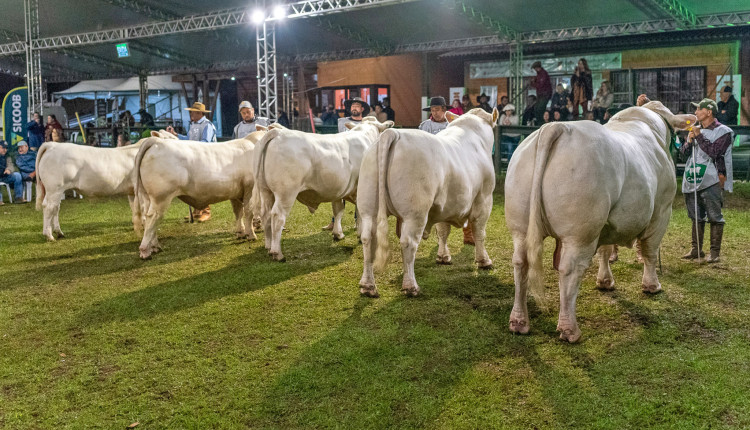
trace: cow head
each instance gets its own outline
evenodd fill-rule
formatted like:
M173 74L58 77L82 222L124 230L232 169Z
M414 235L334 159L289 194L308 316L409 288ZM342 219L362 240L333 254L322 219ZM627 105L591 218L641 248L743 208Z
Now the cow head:
M689 128L697 122L697 117L692 114L674 114L659 101L652 101L642 106L660 115L671 127L677 130L685 130Z
M260 140L267 132L268 128L264 127L262 127L266 130L260 130L253 132L250 133L243 138L245 140L249 141L254 144L257 144Z
M273 123L268 126L268 130L277 129L284 130L288 129L286 127L278 123Z

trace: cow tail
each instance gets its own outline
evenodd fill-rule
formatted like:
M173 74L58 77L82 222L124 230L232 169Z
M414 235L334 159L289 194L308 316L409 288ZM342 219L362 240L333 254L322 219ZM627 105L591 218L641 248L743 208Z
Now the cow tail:
M547 307L542 262L544 237L549 236L548 232L542 199L542 182L550 153L559 136L568 128L565 124L554 123L542 126L537 137L534 168L531 180L531 190L530 195L528 228L526 236L526 250L529 269L528 276L529 290L542 308Z
M278 137L282 130L280 129L270 129L258 142L255 146L254 150L257 155L254 173L255 179L253 194L256 194L256 203L260 208L259 212L253 212L259 215L265 219L264 206L262 202L262 197L258 188L266 189L268 188L265 174L265 160L267 151L270 141Z
M43 183L41 179L39 168L41 164L40 163L44 154L52 146L50 142L42 144L37 154L36 161L37 170L36 179L37 194L36 195L36 210L38 211L42 209L42 204L44 199L46 195L46 190Z
M381 272L385 267L389 259L388 222L388 213L387 202L388 192L386 184L386 180L388 172L388 158L391 146L398 138L398 133L394 130L388 129L381 133L376 144L377 148L378 186L377 184L378 195L376 229L376 247L374 263L374 269Z
M135 175L134 182L134 206L138 212L136 215L141 216L147 214L148 208L144 206L148 203L148 197L142 180L140 168L144 157L146 153L152 146L158 142L158 138L145 138L136 155L133 173Z

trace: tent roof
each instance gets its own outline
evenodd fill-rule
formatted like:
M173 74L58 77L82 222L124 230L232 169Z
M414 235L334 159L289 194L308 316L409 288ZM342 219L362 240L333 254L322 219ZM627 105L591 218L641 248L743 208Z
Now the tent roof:
M82 81L70 88L63 91L56 92L55 95L60 96L68 96L78 94L100 92L123 93L138 93L140 84L138 76L129 78L106 79ZM165 91L177 91L181 90L181 84L171 81L171 76L148 76L148 87L150 91L154 91L158 90Z
M729 27L700 25L698 30L657 32L618 37L616 33L606 35L565 32L557 30L676 19L657 5L667 3L661 0L555 0L399 0L382 6L352 9L346 12L288 19L276 23L276 41L279 61L292 60L292 64L299 63L304 56L314 61L324 58L321 54L337 53L329 58L365 56L393 52L393 48L433 42L479 39L499 35L498 24L521 34L553 30L558 39L570 40L570 49L585 50L607 41L610 49L616 49L618 41L637 38L640 45L673 43L681 37L699 36L705 40L750 34L750 15ZM172 74L184 71L243 70L254 75L256 29L253 24L242 23L208 30L170 34L128 40L131 57L117 58L114 42L42 50L43 75L48 77L72 75L94 77L133 76L146 69L151 74ZM244 0L136 0L39 0L40 37L68 35L135 26L238 8L252 9L255 2ZM708 2L697 0L678 0L681 4L699 18L721 14L750 14L750 2L746 0L727 0ZM0 44L24 39L24 16L18 0L0 0L0 7L5 18L0 26ZM552 53L563 49L549 37L526 45L530 52ZM0 69L25 71L23 55L0 56ZM481 47L465 48L446 42L443 48L429 48L460 55L481 52ZM334 3L345 4L350 0L338 0ZM362 48L371 48L370 52L362 52Z

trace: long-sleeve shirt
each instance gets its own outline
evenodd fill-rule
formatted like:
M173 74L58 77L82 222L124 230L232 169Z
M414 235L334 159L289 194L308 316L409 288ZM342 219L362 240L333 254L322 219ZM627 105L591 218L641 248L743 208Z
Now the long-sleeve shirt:
M249 134L256 131L256 126L258 125L268 127L270 122L267 118L255 116L252 122L242 121L235 126L233 133L233 139L243 138Z
M190 123L188 135L178 135L179 140L189 140L207 142L216 142L216 130L214 125L204 116L199 121Z
M19 154L16 156L15 163L19 171L23 173L33 173L36 169L35 165L36 161L36 152L28 152L24 154Z
M33 120L27 123L28 139L28 143L30 147L35 148L39 148L44 141L45 135L45 126Z
M542 68L537 72L536 79L534 86L537 91L537 97L541 98L545 98L549 99L552 95L552 88L551 81L549 75L545 69Z
M739 104L732 94L726 102L721 101L717 103L717 107L719 112L716 117L719 122L726 125L736 125L738 121Z
M724 156L727 150L732 143L733 140L732 133L725 133L712 142L702 133L696 136L695 141L699 146L701 150L709 156L716 166L718 173L726 177L727 173ZM692 147L691 145L684 145L679 149L684 155L689 155ZM714 122L704 129L712 130L721 125L715 118Z

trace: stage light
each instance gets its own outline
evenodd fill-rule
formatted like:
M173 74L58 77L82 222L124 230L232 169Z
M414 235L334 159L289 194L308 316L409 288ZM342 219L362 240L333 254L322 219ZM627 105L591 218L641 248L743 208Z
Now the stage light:
M280 20L286 18L286 9L283 5L279 5L274 8L273 16L277 19Z
M257 9L252 12L251 16L251 20L254 24L258 24L262 23L265 19L265 15L264 11L260 9Z

